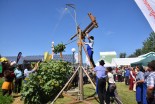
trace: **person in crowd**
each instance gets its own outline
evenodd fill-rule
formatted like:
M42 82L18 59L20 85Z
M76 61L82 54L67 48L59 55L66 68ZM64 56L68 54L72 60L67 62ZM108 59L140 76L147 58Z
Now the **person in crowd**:
M130 80L129 90L133 90L134 83L136 80L136 76L135 69L132 67L130 67L130 78L129 82Z
M34 67L33 70L30 63L26 65L26 69L24 71L24 78L25 76L24 82L28 82L27 81L29 78L29 74L30 74L36 71L38 67L39 62L37 62Z
M115 81L118 81L118 77L117 72L118 74L118 69L119 69L117 65L115 69L116 72L116 76Z
M125 69L125 84L128 85L129 85L129 81L130 71L128 67L128 65Z
M88 78L84 72L83 75L83 80L84 84L87 84L88 82ZM86 71L87 71L87 70L86 69Z
M121 76L122 78L122 71L119 67L118 69L117 75L118 77L118 82L121 82L122 80Z
M147 95L146 97L147 93L147 77L149 76L150 72L148 71L148 67L144 67L145 72L144 73L144 77L143 90L143 104L148 104L147 101Z
M112 84L115 84L114 77L113 78L112 68L110 67L107 68L108 74L107 72L107 77L108 81L107 79L108 85L106 95L106 104L110 104L110 96L113 100L115 96L114 92L115 90L116 89L111 87L113 87Z
M149 63L148 64L148 70L150 73L146 80L147 86L147 98L148 104L155 104L155 60L154 60Z
M7 94L8 92L10 96L12 94L13 86L13 80L15 76L12 70L14 69L14 63L11 63L7 61L7 62L4 63L5 68L4 66L5 70L4 71L4 78L5 80L2 85L2 94L3 96Z
M99 61L100 65L95 67L94 70L96 72L97 80L98 78L97 86L98 92L98 96L100 103L100 104L104 104L105 99L106 87L106 70L104 66L105 63L104 60L100 60L102 61Z
M13 82L12 84L13 78L11 76L11 71L9 70L5 70L4 72L4 76L5 80L2 85L2 95L5 96L8 92L9 94L10 95L11 95L13 88Z
M137 67L136 65L137 72L136 79L136 83L135 81L136 85L136 100L138 104L144 104L143 101L144 103L143 94L143 90L144 76L144 70L142 66L138 65Z
M96 67L96 66L93 59L93 53L94 53L93 49L94 41L94 37L92 36L88 36L88 33L86 33L86 35L88 39L89 43L86 43L85 41L85 45L87 45L87 52L91 62L94 68Z
M16 94L20 93L21 89L22 81L23 76L22 73L22 65L20 65L22 64L18 65L14 72L15 76L15 82L14 93L18 93Z
M124 82L125 71L124 66L121 67L122 73L122 80L120 81Z
M79 76L77 72L75 76L73 79L72 83L74 87L77 87L78 85L78 81L79 77L77 76ZM76 70L74 66L74 68L74 73Z
M117 70L113 69L113 73L114 81L116 81L116 71Z

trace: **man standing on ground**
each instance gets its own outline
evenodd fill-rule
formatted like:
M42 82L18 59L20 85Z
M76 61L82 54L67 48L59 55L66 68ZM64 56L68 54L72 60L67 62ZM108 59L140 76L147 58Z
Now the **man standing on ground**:
M98 79L97 87L98 91L98 96L100 103L100 104L104 104L106 91L106 70L104 66L105 62L104 64L104 60L103 60L99 61L99 63L100 65L94 68L94 70L96 73L96 75Z
M130 71L128 65L125 70L125 84L128 85L129 85L129 81Z

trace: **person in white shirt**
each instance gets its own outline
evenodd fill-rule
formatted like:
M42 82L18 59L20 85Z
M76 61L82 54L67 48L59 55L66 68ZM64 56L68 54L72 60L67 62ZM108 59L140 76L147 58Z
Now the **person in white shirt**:
M26 69L24 71L24 75L25 77L24 82L26 82L29 78L29 74L30 74L36 71L38 67L39 62L37 63L36 63L34 68L32 70L31 64L27 64Z
M115 97L114 92L116 88L116 86L112 86L116 84L115 83L112 71L113 69L110 67L108 67L107 70L108 71L107 75L107 79L108 85L106 95L106 104L110 104L110 97ZM114 89L114 87L115 87L115 88Z
M93 59L93 53L94 53L93 49L94 41L94 37L92 36L88 36L88 33L86 33L86 35L88 39L89 42L88 43L84 42L85 44L86 46L87 44L87 52L91 62L94 68L96 67L96 66Z

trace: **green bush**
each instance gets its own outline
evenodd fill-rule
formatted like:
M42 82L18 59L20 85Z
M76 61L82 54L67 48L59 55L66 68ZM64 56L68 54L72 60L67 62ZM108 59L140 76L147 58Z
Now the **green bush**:
M62 42L61 44L59 44L55 46L54 47L54 53L56 53L56 54L64 51L66 47Z
M24 102L27 104L44 104L53 99L57 95L64 85L68 80L69 76L71 76L72 71L72 67L68 62L60 61L52 61L48 62L44 62L40 64L39 69L36 73L34 73L29 76L29 80L24 84L23 89L23 94Z

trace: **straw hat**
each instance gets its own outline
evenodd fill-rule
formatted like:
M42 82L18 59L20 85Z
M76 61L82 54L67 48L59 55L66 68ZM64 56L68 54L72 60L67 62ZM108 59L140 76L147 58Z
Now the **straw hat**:
M8 59L4 57L2 57L1 59L0 57L0 62L8 61Z

